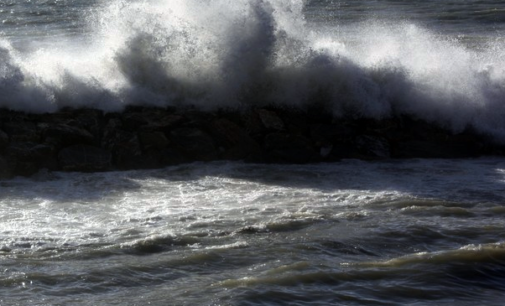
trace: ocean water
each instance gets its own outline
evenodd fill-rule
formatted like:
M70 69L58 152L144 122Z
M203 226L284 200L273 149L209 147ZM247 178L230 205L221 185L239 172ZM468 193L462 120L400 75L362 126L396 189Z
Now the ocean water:
M32 177L0 181L0 306L8 305L483 305L502 305L505 298L505 160L498 158L456 160L413 160L368 162L349 160L331 164L303 165L261 165L225 162L188 164L157 170L104 173L39 173ZM109 111L121 110L127 105L192 106L208 110L278 104L302 109L315 102L326 106L336 117L359 116L380 118L405 113L460 131L469 125L505 143L505 5L504 1L462 0L415 1L187 0L104 1L98 0L4 0L0 2L0 107L31 112L55 111L64 106L93 107Z
M259 165L226 162L184 165L159 170L88 174L66 173L42 173L32 178L21 178L0 182L0 305L477 305L503 305L505 292L505 160L488 158L473 160L420 160L381 162L344 161L340 163L301 166Z

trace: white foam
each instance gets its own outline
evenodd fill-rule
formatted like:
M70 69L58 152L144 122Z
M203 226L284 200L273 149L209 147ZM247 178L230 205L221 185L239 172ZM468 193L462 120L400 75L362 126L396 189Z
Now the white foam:
M478 50L469 49L458 40L445 38L408 22L387 24L369 21L347 30L343 27L324 27L307 23L303 16L304 1L258 0L210 0L134 1L116 0L105 3L89 21L92 36L83 43L80 36L50 48L44 43L38 51L24 52L16 50L4 39L0 44L0 107L37 112L54 111L63 106L85 106L108 110L119 110L129 104L174 105L195 105L207 110L223 107L237 107L275 103L304 107L312 102L325 104L338 116L386 117L396 113L410 113L459 131L470 125L505 142L505 57L503 41L489 42Z

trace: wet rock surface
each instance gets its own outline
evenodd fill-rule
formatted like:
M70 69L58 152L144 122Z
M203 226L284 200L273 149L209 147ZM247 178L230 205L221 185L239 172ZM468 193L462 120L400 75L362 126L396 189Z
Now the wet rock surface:
M92 146L81 144L65 148L59 152L58 159L61 170L68 171L80 171L84 172L103 171L111 169L112 163L112 156L110 152L106 150Z
M135 106L118 113L107 113L92 109L65 109L56 113L32 114L0 109L0 179L19 175L30 176L44 169L52 171L102 171L155 168L197 161L232 160L261 163L294 163L335 162L341 159L355 158L369 160L396 158L468 158L486 155L505 155L505 146L495 143L488 137L473 131L470 127L462 133L454 133L434 124L410 117L403 116L381 120L335 118L324 112L306 111L269 107L239 111L218 111L210 113L187 109L160 108Z
M0 149L2 149L6 147L9 142L9 138L7 134L1 130L0 131Z

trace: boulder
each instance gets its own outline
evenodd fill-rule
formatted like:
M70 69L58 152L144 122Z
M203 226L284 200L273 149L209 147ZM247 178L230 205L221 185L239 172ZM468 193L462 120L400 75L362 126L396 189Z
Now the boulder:
M153 148L142 152L142 156L137 156L130 159L127 161L130 163L129 168L132 169L154 169L159 168L166 165L162 165L161 162L164 156L162 150Z
M46 144L41 144L26 142L22 143L12 143L5 149L5 155L11 167L13 174L27 176L35 173L42 168L47 168L53 170L57 168L57 164L55 160L55 150L53 146Z
M261 159L261 148L258 143L247 134L244 129L228 119L221 118L213 121L209 126L209 130L210 132L218 142L224 150L223 154L223 158L229 160L246 160L251 161Z
M103 111L91 109L85 109L78 113L75 119L76 122L79 127L83 128L94 136L94 140L93 144L98 145L100 144L102 133L104 117Z
M61 169L68 171L80 171L84 172L99 171L104 171L111 168L112 156L110 151L88 145L76 145L74 146L68 147L60 151L58 155L58 159Z
M46 144L42 144L27 142L22 143L11 143L6 149L6 155L14 158L18 160L27 161L41 162L50 158L54 155L54 147L50 145Z
M101 146L110 150L113 149L114 146L118 141L121 135L122 124L121 120L114 118L108 121L104 128L102 137L102 141Z
M135 131L139 129L139 128L148 124L150 120L149 118L149 114L147 113L125 113L120 117L122 122L122 125L125 130L131 131Z
M164 116L150 120L147 124L140 127L140 130L148 132L157 131L168 132L172 129L179 126L185 120L183 116L169 114Z
M168 115L173 114L174 110L172 109L156 107L144 106L127 106L125 110L120 113L115 113L116 117L121 119L123 123L125 129L130 130L138 130L140 127L158 122L160 122L162 118L166 117Z
M360 151L355 144L347 142L343 142L341 143L335 143L330 146L326 146L321 148L321 155L325 161L333 162L334 161L339 161L343 159L358 159L363 158L363 154ZM322 153L326 153L324 157Z
M300 111L292 110L287 109L282 112L278 112L279 117L283 121L286 131L293 134L304 135L308 135L310 130L310 126L306 115Z
M7 179L11 177L12 175L12 169L7 160L1 156L0 157L0 180L3 179Z
M308 139L300 135L294 135L286 133L271 133L266 136L264 140L264 147L269 160L270 162L293 163L308 163L318 156L312 145L312 142Z
M166 132L166 129L172 128L179 125L184 120L183 115L175 114L174 115L175 109L143 106L129 106L122 112L113 114L115 118L120 119L122 122L123 129L130 131L162 131Z
M310 137L316 146L326 146L338 142L347 142L355 136L355 133L352 128L349 127L342 124L330 124L321 123L317 124L313 124L310 128Z
M276 131L281 131L285 130L285 126L283 120L278 116L276 112L265 109L259 109L256 111L263 125L267 130Z
M446 141L452 134L448 129L444 129L437 124L424 121L416 119L408 118L403 117L401 126L401 130L405 132L409 136L403 141L422 141L437 142L442 143Z
M176 114L182 117L180 123L187 127L191 127L198 128L206 125L210 122L215 119L215 114L213 113L201 111L194 109L184 109L176 113Z
M118 119L110 119L104 130L104 134L102 138L102 148L108 150L112 153L115 165L122 169L133 169L140 168L139 164L142 160L142 151L140 142L137 133L123 130L121 121Z
M219 118L212 121L208 128L210 132L216 139L219 143L227 147L230 147L236 145L241 142L245 138L249 138L248 134L239 126L233 122L227 119L223 118Z
M4 124L4 130L9 136L11 142L36 142L34 143L40 142L41 136L37 128L36 124L30 122L20 121L18 122L9 122Z
M182 153L176 149L174 148L169 148L171 147L160 150L160 165L163 166L170 166L177 165L189 162L191 161Z
M319 123L330 124L334 119L333 113L329 104L323 103L316 103L315 104L313 100L312 103L308 103L305 107L304 115L306 116L308 121L312 123Z
M73 121L77 113L81 110L65 107L56 112L37 114L27 114L30 121L37 122L42 122L50 124L57 124L59 123L68 124Z
M393 157L398 158L462 158L475 157L479 155L481 147L478 143L466 142L446 142L422 140L413 140L409 141L401 142L396 145L393 153Z
M142 131L138 133L138 134L140 142L144 150L148 150L152 148L155 149L162 149L167 147L170 143L170 142L167 138L164 133L159 131L155 131L149 132Z
M241 119L246 132L253 137L255 137L259 135L262 135L266 130L264 126L257 113L253 111L248 111L241 114Z
M0 131L0 149L5 148L9 142L9 138L7 134L1 130Z
M84 129L78 127L72 126L65 124L53 124L55 125L50 125L44 128L45 142L53 144L59 147L64 147L77 144L90 144L94 142L94 137L91 133Z
M382 159L389 158L391 154L390 153L390 149L389 142L385 138L378 136L362 135L356 138L356 146L357 148L363 156L361 157L364 159Z
M175 129L171 132L170 137L175 147L179 149L183 153L191 160L206 161L214 160L218 158L218 152L213 139L208 134L197 128L187 127Z

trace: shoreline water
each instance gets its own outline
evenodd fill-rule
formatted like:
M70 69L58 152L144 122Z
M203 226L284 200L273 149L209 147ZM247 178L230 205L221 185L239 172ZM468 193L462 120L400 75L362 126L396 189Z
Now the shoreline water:
M0 280L2 305L25 305L38 298L45 305L110 305L114 304L189 305L260 305L313 304L326 305L349 304L348 296L356 296L351 305L368 305L372 302L388 305L470 305L477 303L501 305L504 289L504 187L505 158L479 158L364 162L356 160L310 165L267 165L224 162L197 163L160 169L103 173L55 173L28 178L18 178L0 183L3 232L0 251L5 270Z
M30 176L43 169L50 171L72 171L87 172L160 168L189 162L226 160L260 163L301 164L324 162L336 162L343 159L378 160L416 158L470 158L493 155L505 156L505 147L490 138L469 128L457 134L436 124L404 115L380 120L363 118L336 118L322 108L313 107L305 110L279 107L252 108L244 111L224 110L205 112L190 108L183 109L135 106L129 106L122 112L105 113L95 109L76 109L66 108L54 113L34 114L0 109L0 178L10 178L14 176Z

